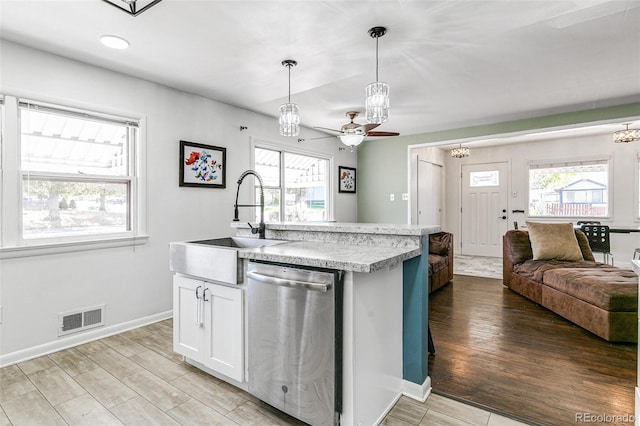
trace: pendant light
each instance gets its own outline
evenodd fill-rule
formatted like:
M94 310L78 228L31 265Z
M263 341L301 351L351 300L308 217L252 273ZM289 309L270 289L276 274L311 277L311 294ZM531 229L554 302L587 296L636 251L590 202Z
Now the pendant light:
M291 102L290 96L291 90L291 68L298 64L295 60L289 59L282 61L282 65L289 69L289 80L288 103L282 104L280 108L280 115L279 122L280 134L283 136L289 136L291 137L299 135L300 130L299 125L300 121L299 108L297 104Z
M630 124L626 124L626 130L621 130L614 132L614 143L624 143L635 142L640 141L640 129L629 129Z
M469 157L470 153L470 149L467 147L462 147L461 144L457 148L453 148L451 151L451 157L454 158L462 158Z
M387 29L384 27L373 27L368 32L371 37L376 39L376 81L366 86L366 122L380 124L388 121L389 111L389 85L378 80L378 39L386 34Z
M155 5L162 0L103 0L103 1L124 11L134 17L138 16L141 13Z

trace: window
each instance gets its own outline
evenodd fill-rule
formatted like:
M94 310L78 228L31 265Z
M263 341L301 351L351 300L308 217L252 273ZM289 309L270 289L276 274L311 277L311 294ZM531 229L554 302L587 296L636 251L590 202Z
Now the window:
M22 238L29 239L97 234L117 234L131 231L133 178L131 163L131 148L136 138L137 124L28 103L19 103L22 186Z
M265 148L255 147L255 170L263 177L265 202L265 221L269 222L278 221L320 221L329 219L328 200L328 177L329 160L312 155ZM256 201L260 198L256 187Z
M556 163L529 164L529 216L556 217L609 217L608 189L609 181L609 164L607 159Z
M144 152L137 120L33 101L22 100L12 96L4 96L2 108L2 174L0 184L1 211L0 258L7 258L81 250L89 244L94 248L144 244L148 238L144 233L144 206L142 192L145 186L142 158Z
M476 172L472 171L469 174L469 187L486 187L490 186L495 187L499 186L499 170L492 170L488 171L480 171Z
M640 218L640 153L638 153L638 156L636 162L636 180L638 187L637 185L636 190L635 192L637 197L636 199L637 213L637 218Z

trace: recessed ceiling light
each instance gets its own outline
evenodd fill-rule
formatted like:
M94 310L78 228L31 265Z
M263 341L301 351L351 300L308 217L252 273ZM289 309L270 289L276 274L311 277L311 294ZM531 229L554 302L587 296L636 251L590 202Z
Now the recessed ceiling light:
M130 44L128 41L123 38L113 35L104 35L100 37L101 43L106 46L111 48L120 50L128 48Z

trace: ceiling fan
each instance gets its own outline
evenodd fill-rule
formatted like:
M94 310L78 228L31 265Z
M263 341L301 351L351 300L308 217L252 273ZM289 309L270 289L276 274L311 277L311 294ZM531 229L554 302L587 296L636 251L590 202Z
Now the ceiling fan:
M358 146L366 136L378 137L391 136L397 136L400 134L396 132L392 132L372 131L381 124L372 123L364 124L355 123L354 119L360 114L355 111L350 111L345 114L350 120L350 122L343 125L340 130L321 127L313 127L316 129L327 131L335 134L345 145L352 146ZM312 138L315 139L321 139L326 137L321 137L319 138Z

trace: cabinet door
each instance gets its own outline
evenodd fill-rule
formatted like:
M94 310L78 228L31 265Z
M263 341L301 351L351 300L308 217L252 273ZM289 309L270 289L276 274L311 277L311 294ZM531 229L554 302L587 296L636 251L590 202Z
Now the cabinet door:
M240 382L244 380L244 353L243 322L243 289L208 283L204 295L205 344L205 350L203 363L210 368Z
M174 286L173 303L173 345L174 351L187 357L200 361L202 357L201 352L203 336L202 327L203 316L202 313L202 300L201 298L205 288L205 282L175 275L173 279Z

